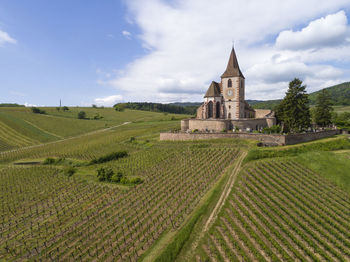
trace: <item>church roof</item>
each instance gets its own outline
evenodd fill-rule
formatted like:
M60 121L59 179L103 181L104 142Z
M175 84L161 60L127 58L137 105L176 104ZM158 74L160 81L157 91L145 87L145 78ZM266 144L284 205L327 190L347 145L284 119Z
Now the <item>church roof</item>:
M212 82L209 87L204 97L217 97L221 95L220 88L219 84L217 82L213 81Z
M237 58L235 52L234 48L232 46L232 49L228 63L225 71L221 76L221 78L230 77L244 77L239 67Z

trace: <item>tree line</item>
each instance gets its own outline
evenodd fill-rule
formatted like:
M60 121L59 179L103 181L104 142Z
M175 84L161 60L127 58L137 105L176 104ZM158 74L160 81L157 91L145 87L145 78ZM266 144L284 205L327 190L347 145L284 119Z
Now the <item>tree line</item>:
M193 115L195 114L198 107L196 106L181 106L169 104L154 103L142 102L130 102L126 103L119 103L115 105L114 106L115 110L120 111L124 111L125 109L140 110L144 111L161 112L171 113L178 114L188 114Z

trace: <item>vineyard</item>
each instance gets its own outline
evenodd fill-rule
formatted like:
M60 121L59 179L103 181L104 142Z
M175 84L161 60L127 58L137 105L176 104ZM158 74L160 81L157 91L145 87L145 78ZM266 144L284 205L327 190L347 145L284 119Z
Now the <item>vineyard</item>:
M79 120L74 117L81 108L74 108L67 112L58 111L53 108L45 108L47 115L33 115L28 108L0 109L0 211L0 261L155 261L274 261L350 261L350 180L347 172L349 165L349 140L345 137L328 138L323 141L280 148L256 148L254 142L234 139L224 140L171 142L159 141L159 132L179 128L179 121L174 121L172 115L150 112L116 112L111 109L85 109L90 117L97 112L105 115L104 120ZM97 171L102 169L120 173L125 181L140 181L137 183L120 183L116 181L98 180ZM108 159L119 152L125 152L121 158ZM64 172L67 168L75 169L71 175ZM50 158L55 164L44 164Z
M192 260L203 261L317 261L350 261L350 199L348 194L327 180L292 160L264 160L249 165L240 173L240 179L234 188L224 206L216 222L203 239Z
M154 140L154 133L173 125L172 121L138 123L127 125L101 133L92 134L61 142L57 142L34 148L26 148L4 153L0 157L3 167L0 171L0 260L14 261L29 260L64 261L135 261L147 251L162 234L179 228L204 195L241 153L240 143L236 141L229 143L218 141L210 144L196 143L161 143ZM98 164L89 169L87 174L80 174L69 177L64 175L59 166L13 166L12 161L27 159L35 159L47 157L64 157L86 161L117 149L123 149L129 151L129 156L106 164L114 170L121 170L127 176L137 176L142 178L143 184L130 187L96 182L85 178L95 176L95 169L104 164ZM135 141L130 141L130 137L136 137Z

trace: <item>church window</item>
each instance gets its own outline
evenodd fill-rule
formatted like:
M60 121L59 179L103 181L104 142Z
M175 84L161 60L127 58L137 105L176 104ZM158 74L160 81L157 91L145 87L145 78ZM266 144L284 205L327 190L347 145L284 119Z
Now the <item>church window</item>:
M229 113L228 116L229 119L231 119L231 113Z
M217 102L216 105L216 118L220 118L220 102Z
M228 108L231 109L231 105L229 105Z
M232 80L230 78L228 81L228 87L232 87Z
M213 116L213 103L211 100L208 104L208 118L212 118Z
M243 79L241 79L240 83L240 87L243 88Z

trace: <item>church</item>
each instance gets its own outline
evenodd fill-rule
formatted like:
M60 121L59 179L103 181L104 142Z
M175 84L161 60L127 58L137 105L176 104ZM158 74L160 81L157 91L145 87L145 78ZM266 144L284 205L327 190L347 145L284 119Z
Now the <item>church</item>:
M233 130L233 131L250 132L256 130L260 130L265 127L270 127L276 123L274 112L270 110L254 109L245 101L245 78L240 69L234 48L232 47L231 53L229 59L226 69L221 76L221 81L219 82L212 81L205 95L203 104L198 108L196 118L186 119L181 121L181 130L186 132L190 131L211 132L219 132Z

